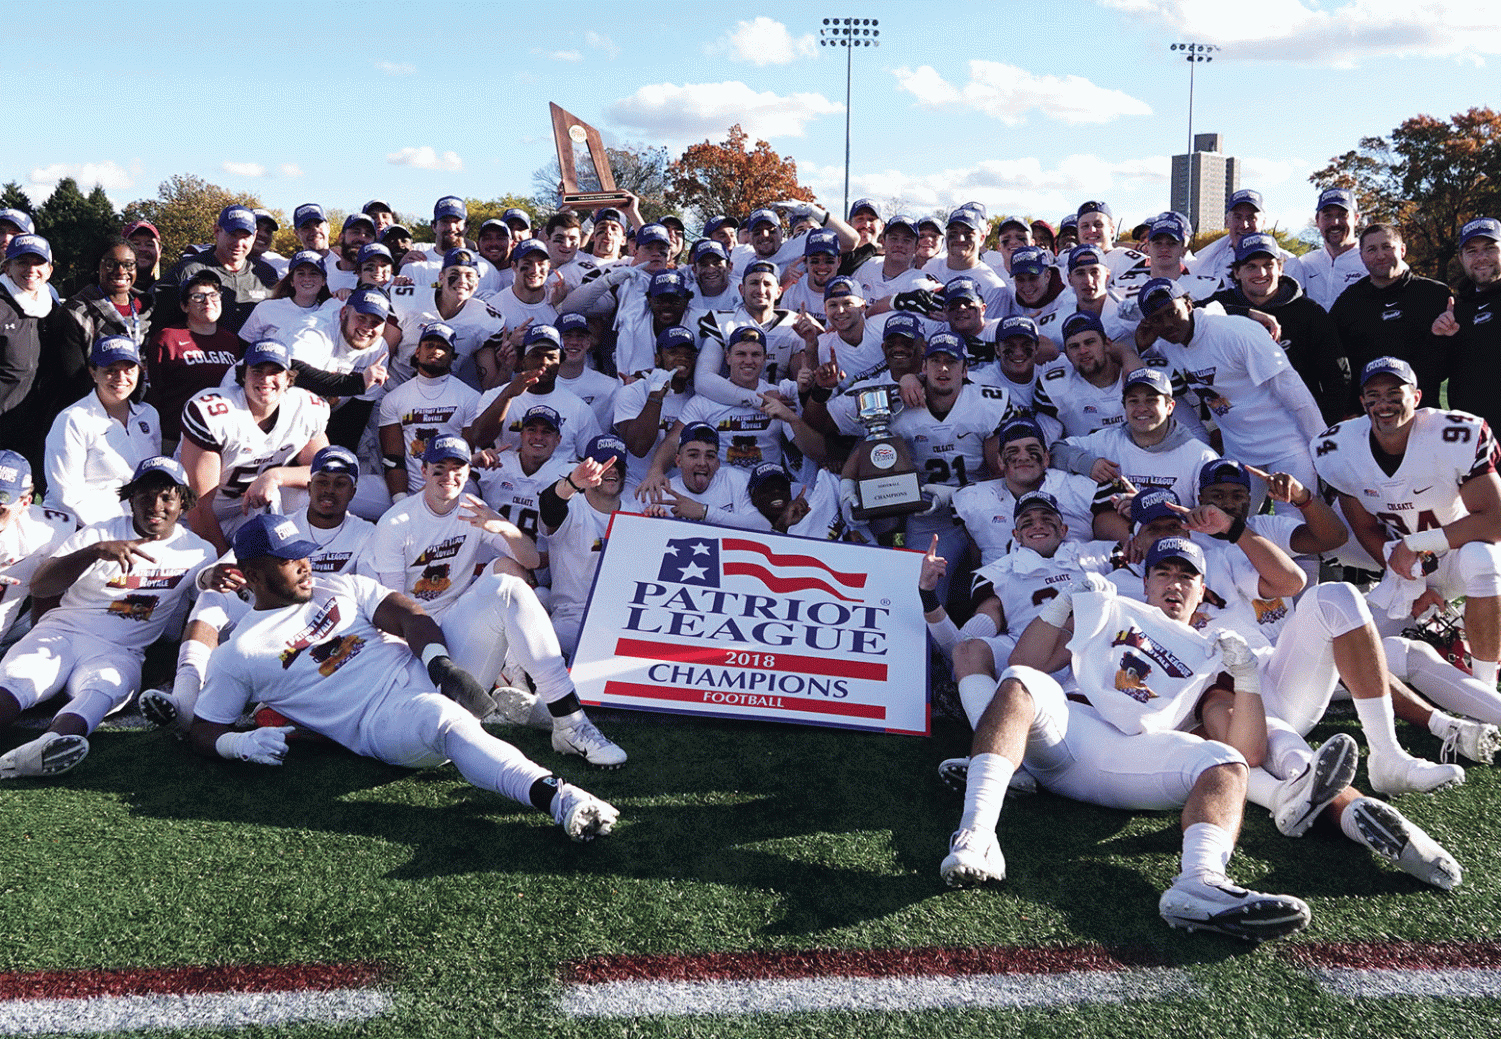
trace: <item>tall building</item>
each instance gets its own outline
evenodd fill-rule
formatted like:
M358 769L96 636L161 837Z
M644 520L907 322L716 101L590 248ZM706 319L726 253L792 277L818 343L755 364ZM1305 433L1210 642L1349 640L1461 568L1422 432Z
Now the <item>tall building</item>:
M1239 188L1239 159L1221 154L1222 134L1198 134L1193 137L1193 153L1172 156L1171 209L1188 215L1196 233L1216 231L1222 227L1226 199Z

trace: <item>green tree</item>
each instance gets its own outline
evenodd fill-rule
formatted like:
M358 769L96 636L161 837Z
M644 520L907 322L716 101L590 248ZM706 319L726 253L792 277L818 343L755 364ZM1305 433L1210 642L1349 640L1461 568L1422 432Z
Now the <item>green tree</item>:
M34 215L35 207L32 201L18 183L11 181L5 183L0 191L0 208L11 208L18 209L30 215Z
M54 260L53 281L61 295L67 296L95 280L99 253L104 240L120 232L120 219L101 187L96 185L88 196L84 195L73 178L63 178L35 214L38 225L51 246Z
M636 194L644 220L653 221L676 211L666 200L669 183L669 154L665 147L628 144L620 148L606 148L610 169L618 188ZM534 172L532 177L533 195L527 206L537 214L550 214L558 209L559 162L555 159ZM599 181L587 153L576 153L576 178L581 190L599 190Z
M750 148L748 136L737 123L730 128L722 145L706 141L691 146L667 168L670 184L666 197L667 204L694 210L701 220L721 214L743 219L756 209L783 199L813 200L813 191L798 182L795 161L777 154L764 139Z
M1381 221L1398 224L1407 243L1408 262L1421 273L1447 280L1455 274L1458 230L1469 218L1501 212L1501 114L1489 108L1473 108L1444 120L1421 114L1406 120L1387 137L1363 138L1357 149L1332 158L1327 165L1310 176L1310 182L1322 187L1339 186L1352 189L1361 205L1363 222Z
M467 237L471 240L476 240L480 226L489 219L499 219L507 209L518 208L528 213L535 226L540 220L545 220L544 211L539 209L535 200L512 194L507 194L488 200L470 198L465 200L468 214L467 223Z
M255 208L261 206L258 197L251 194L233 192L191 174L176 174L160 184L157 197L133 201L124 208L124 221L147 220L157 227L162 237L164 270L174 264L188 246L212 242L218 213L227 205L238 203Z

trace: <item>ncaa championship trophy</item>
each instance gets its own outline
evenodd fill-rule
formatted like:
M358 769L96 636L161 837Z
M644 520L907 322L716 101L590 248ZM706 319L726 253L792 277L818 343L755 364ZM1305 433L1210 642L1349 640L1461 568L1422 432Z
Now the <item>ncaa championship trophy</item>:
M629 205L631 194L617 189L608 160L608 154L597 129L584 122L554 103L549 104L556 148L559 161L561 182L560 201L562 207L576 209L591 213L600 208ZM587 191L580 188L574 149L575 144L585 144L599 185L599 190Z

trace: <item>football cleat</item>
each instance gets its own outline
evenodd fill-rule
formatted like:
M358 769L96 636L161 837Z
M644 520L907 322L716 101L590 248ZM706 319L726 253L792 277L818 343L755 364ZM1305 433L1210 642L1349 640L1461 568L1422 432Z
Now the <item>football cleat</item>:
M951 836L949 853L942 862L940 868L941 876L949 887L962 888L1005 879L1006 870L1005 861L995 834L964 829L957 831Z
M89 751L88 739L79 735L66 735L49 732L0 756L0 779L51 776L67 771L82 761Z
M613 769L621 767L627 761L627 754L617 745L604 736L594 724L586 719L573 726L553 728L552 747L558 753L582 756L587 763L600 768Z
M1371 787L1375 792L1388 796L1411 792L1426 793L1463 783L1465 779L1464 769L1456 764L1440 764L1404 754L1373 756L1368 759L1367 766Z
M1289 837L1303 836L1320 813L1353 780L1358 764L1358 746L1353 738L1339 732L1321 746L1310 763L1300 775L1286 780L1277 787L1276 802L1272 816L1279 831Z
M1452 764L1460 755L1471 761L1491 765L1497 750L1501 747L1501 732L1497 726L1466 718L1452 718L1445 727L1439 761Z
M968 769L970 757L959 757L943 760L938 767L939 778L948 788L962 794L966 791ZM1023 769L1018 768L1014 772L1008 784L1008 793L1012 795L1025 796L1037 793L1038 785L1034 777Z
M186 728L187 719L175 695L166 689L147 689L140 694L138 703L142 714L148 721L159 728L168 728L181 729Z
M1159 913L1169 926L1190 931L1207 930L1257 942L1285 936L1308 926L1311 914L1306 902L1291 896L1266 894L1241 888L1222 875L1199 879L1180 875L1160 898Z
M495 703L495 712L484 721L495 723L529 727L549 731L553 729L553 720L540 696L530 690L513 686L496 686L490 694Z
M1453 857L1424 831L1393 807L1374 798L1362 797L1351 804L1361 843L1376 854L1392 862L1405 872L1429 884L1447 891L1457 887L1462 882L1462 869Z
M609 834L618 820L619 812L615 807L580 788L560 781L550 809L554 819L572 840L584 842Z

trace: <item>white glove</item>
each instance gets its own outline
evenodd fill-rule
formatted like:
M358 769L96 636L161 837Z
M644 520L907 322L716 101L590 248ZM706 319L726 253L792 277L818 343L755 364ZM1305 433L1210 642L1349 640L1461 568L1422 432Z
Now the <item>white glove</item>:
M1078 575L1073 575L1068 583L1055 586L1057 595L1045 602L1038 616L1047 624L1060 628L1064 626L1073 610L1073 599L1076 594L1090 590Z
M855 480L846 478L841 480L839 498L841 503L846 509L856 507L859 501Z
M656 392L671 382L675 372L654 367L646 376L647 389L648 393Z
M1215 643L1220 652L1223 665L1236 682L1238 689L1248 688L1241 683L1254 683L1247 691L1255 691L1259 683L1259 671L1257 659L1246 640L1240 634L1223 629L1217 634Z
M216 740L215 749L220 756L228 760L240 760L264 765L277 766L281 765L288 751L286 736L295 730L295 726L289 726L259 728L247 731L225 733Z
M929 499L929 506L921 515L934 515L952 507L952 499L958 488L946 484L930 483L922 485L921 491L924 496Z

